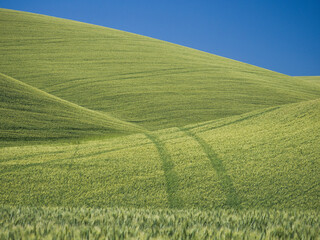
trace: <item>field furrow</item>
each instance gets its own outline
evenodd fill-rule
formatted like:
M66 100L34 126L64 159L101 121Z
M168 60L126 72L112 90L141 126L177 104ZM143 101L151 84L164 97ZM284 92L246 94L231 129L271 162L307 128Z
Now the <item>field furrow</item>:
M319 99L306 102L297 104L291 104L283 107L270 109L262 114L256 113L254 118L248 118L244 121L236 121L236 119L225 119L226 123L231 120L233 124L226 125L222 128L214 128L217 123L213 123L211 127L206 127L206 132L201 128L191 130L214 150L223 161L240 199L242 207L274 207L319 208L320 176L319 172L320 166L319 158L320 154L320 143L319 120L320 103Z
M156 147L162 162L162 167L164 174L166 182L166 188L168 199L169 207L172 208L179 208L183 207L183 203L179 197L177 196L177 192L179 181L179 179L174 169L174 165L169 154L168 154L166 149L164 145L155 135L150 133L146 133L145 135L153 142Z
M179 129L184 132L189 136L193 138L194 140L198 142L202 149L210 160L212 166L215 170L218 176L221 181L220 183L222 188L225 193L227 200L226 198L226 203L225 203L227 207L231 207L238 208L240 205L240 201L235 188L231 179L223 163L223 162L208 144L200 137L190 131L187 130L183 128Z
M155 132L159 139L164 145L174 165L174 169L179 179L179 184L177 190L177 194L182 200L185 207L209 208L214 207L225 206L226 198L224 191L221 187L220 180L216 172L212 167L207 155L201 148L198 142L177 128L172 128Z

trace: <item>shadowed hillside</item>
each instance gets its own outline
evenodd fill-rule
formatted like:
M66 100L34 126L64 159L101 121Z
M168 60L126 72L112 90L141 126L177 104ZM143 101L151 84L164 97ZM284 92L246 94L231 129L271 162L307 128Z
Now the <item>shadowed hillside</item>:
M0 144L16 144L20 141L41 141L56 140L68 138L73 138L104 135L105 136L116 136L141 131L141 129L131 124L120 121L105 114L90 110L84 108L53 96L10 77L0 74Z

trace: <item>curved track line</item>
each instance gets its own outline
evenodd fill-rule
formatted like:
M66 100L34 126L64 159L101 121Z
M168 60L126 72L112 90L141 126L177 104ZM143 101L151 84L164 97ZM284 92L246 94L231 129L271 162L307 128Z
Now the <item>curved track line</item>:
M195 134L187 130L188 129L178 128L199 143L203 150L206 154L210 161L213 167L216 171L218 176L221 181L221 186L222 188L225 192L227 199L225 204L229 207L240 208L240 202L234 186L232 181L225 168L222 161L221 160L208 144L201 138Z
M210 127L201 132L207 131L215 129L224 127L230 125L247 120L252 118L259 117L259 116L272 111L276 110L280 108L280 106L276 106L276 107L269 108L264 111L254 114L244 117L238 119L233 121L216 126ZM211 120L210 122L206 122L198 125L196 125L189 127L183 128L186 130L194 129L197 128L204 127L213 123ZM215 121L220 120L222 119L216 119L218 120L213 120Z
M154 135L149 133L145 133L146 136L153 142L157 149L160 157L162 161L162 170L163 168L166 184L166 190L168 198L169 207L172 208L182 208L183 206L182 201L177 195L178 184L179 180L177 175L174 170L174 165L169 154L167 152L163 143Z

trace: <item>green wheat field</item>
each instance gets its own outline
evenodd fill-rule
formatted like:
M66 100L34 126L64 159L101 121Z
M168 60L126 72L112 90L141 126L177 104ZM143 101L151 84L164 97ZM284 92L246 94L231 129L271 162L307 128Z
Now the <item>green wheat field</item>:
M103 27L31 13L0 9L0 239L320 239L320 77L314 76L293 77L211 54L147 37Z

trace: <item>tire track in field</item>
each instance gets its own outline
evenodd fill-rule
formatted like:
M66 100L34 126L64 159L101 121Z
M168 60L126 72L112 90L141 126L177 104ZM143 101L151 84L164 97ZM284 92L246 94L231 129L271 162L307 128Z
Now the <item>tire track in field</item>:
M163 168L166 184L166 190L168 198L169 207L172 208L183 208L182 201L177 195L178 184L179 180L177 175L173 168L174 168L174 165L169 154L168 153L163 143L154 135L149 133L145 133L145 134L153 143L156 147L157 149L162 162L162 170Z
M236 208L240 208L240 203L239 198L236 192L236 190L230 177L227 172L223 163L221 160L208 144L200 137L184 128L178 128L187 135L191 137L197 142L198 142L209 159L219 178L222 181L221 184L222 189L224 190L227 198L226 203L227 206Z

